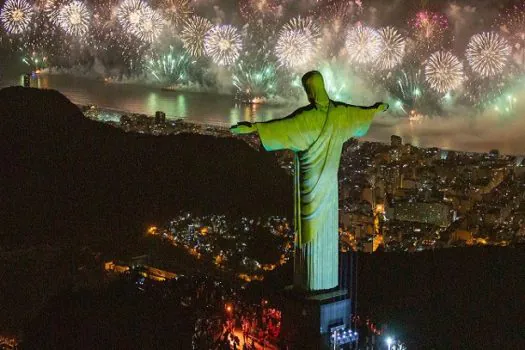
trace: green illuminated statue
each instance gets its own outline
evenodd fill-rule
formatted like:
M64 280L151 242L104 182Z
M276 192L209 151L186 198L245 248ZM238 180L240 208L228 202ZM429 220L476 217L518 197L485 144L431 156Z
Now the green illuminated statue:
M288 149L295 153L294 161L295 225L296 234L295 247L294 288L306 291L317 291L330 289L338 286L338 171L343 143L352 137L360 137L366 134L376 112L387 110L388 104L378 103L370 107L360 107L330 100L325 88L322 75L315 70L304 75L302 79L303 86L307 94L310 105L299 109L286 118L259 123L240 123L230 128L233 134L246 134L257 132L265 149L269 151Z

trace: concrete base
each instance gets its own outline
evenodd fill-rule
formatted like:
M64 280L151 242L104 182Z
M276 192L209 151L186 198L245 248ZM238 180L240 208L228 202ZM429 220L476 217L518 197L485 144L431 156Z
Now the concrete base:
M351 304L347 290L337 290L314 294L308 294L297 292L290 287L285 290L285 303L282 312L282 332L287 349L317 349L321 350L330 349L330 332L331 328L339 326L349 327L351 312Z

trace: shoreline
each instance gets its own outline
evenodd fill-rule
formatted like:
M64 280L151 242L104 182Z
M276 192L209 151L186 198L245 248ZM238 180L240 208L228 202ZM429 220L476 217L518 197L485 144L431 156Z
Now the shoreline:
M218 133L216 136L221 137L225 137L224 133L227 132L231 125L227 123L211 123L208 121L200 121L184 118L171 117L169 118L166 117L166 123L170 123L173 127L177 124L182 126L185 131L191 130L192 133L199 133L198 130L188 128L197 127L201 127L207 134L215 129ZM75 104L81 111L86 118L94 120L98 122L109 124L124 130L125 128L121 125L120 121L112 120L105 120L98 118L92 118L85 114L92 106L97 110L101 112L107 112L112 113L120 119L120 117L125 115L132 118L137 118L145 116L154 123L155 119L155 115L147 115L142 113L130 112L127 111L93 105L87 105ZM442 152L453 153L460 155L489 155L493 151L483 152L463 151L461 150L447 149L439 147L432 147L416 146L409 143L404 143L403 146L407 146L409 145L417 149L426 150L437 149ZM368 143L377 144L389 147L390 143L371 139L356 139L360 143ZM521 158L525 156L520 154L499 154L499 157L510 157ZM159 135L157 132L147 132L150 134L155 135ZM237 137L234 135L228 134L229 137ZM184 126L188 127L184 129Z
M140 113L118 109L95 105L94 104L88 105L84 105L71 102L77 106L86 118L90 117L86 115L86 111L93 107L97 110L102 112L106 112L113 113L120 117L125 115L134 117L145 116L152 120L156 119L154 115L149 115L142 113ZM227 123L210 123L206 121L201 121L180 117L166 117L166 122L203 126L212 127L220 129L229 129L230 125ZM99 120L95 120L102 123L107 123L111 121Z

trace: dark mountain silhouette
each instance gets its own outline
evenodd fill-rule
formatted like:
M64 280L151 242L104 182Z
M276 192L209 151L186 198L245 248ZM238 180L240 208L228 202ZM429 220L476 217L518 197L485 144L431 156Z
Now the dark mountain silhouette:
M143 233L146 225L163 222L181 209L199 213L222 213L230 215L254 215L258 216L290 213L293 208L291 179L280 169L272 154L256 151L240 140L199 135L157 136L126 133L116 128L86 119L75 105L57 91L10 87L0 91L0 176L1 186L0 215L2 219L0 243L7 244L64 240L69 243L94 242L110 244L129 236Z
M525 250L523 246L511 247L476 247L443 249L413 253L341 253L341 287L352 289L352 279L356 278L357 297L352 300L359 316L364 320L368 318L380 328L385 325L384 334L402 339L409 349L525 349L525 334L522 329L525 322L525 283L523 277L525 273ZM282 303L287 302L280 291L293 279L293 261L269 273L263 282L250 286L261 294L274 292L270 299ZM361 340L365 343L367 335L371 339L371 333L364 327L358 327ZM384 338L378 341L382 350ZM352 261L358 265L352 269Z
M357 270L358 286L357 306L360 313L380 322L386 322L390 327L386 333L399 336L406 341L408 349L525 349L525 335L523 331L525 303L525 284L523 280L524 273L525 249L521 247L469 247L443 249L410 254L396 253L359 254Z

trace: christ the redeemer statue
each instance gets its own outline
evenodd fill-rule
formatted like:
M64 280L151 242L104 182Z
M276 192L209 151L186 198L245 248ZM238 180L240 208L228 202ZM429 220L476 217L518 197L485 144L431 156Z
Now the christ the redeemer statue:
M301 80L311 105L299 109L286 118L259 123L240 123L230 128L233 134L246 134L257 132L265 149L269 151L288 149L294 151L295 232L296 230L295 247L294 288L308 292L332 289L338 286L338 171L343 143L352 137L360 137L366 134L377 111L385 111L389 106L385 103L377 103L370 107L355 106L330 100L325 88L322 75L315 70L305 74Z

